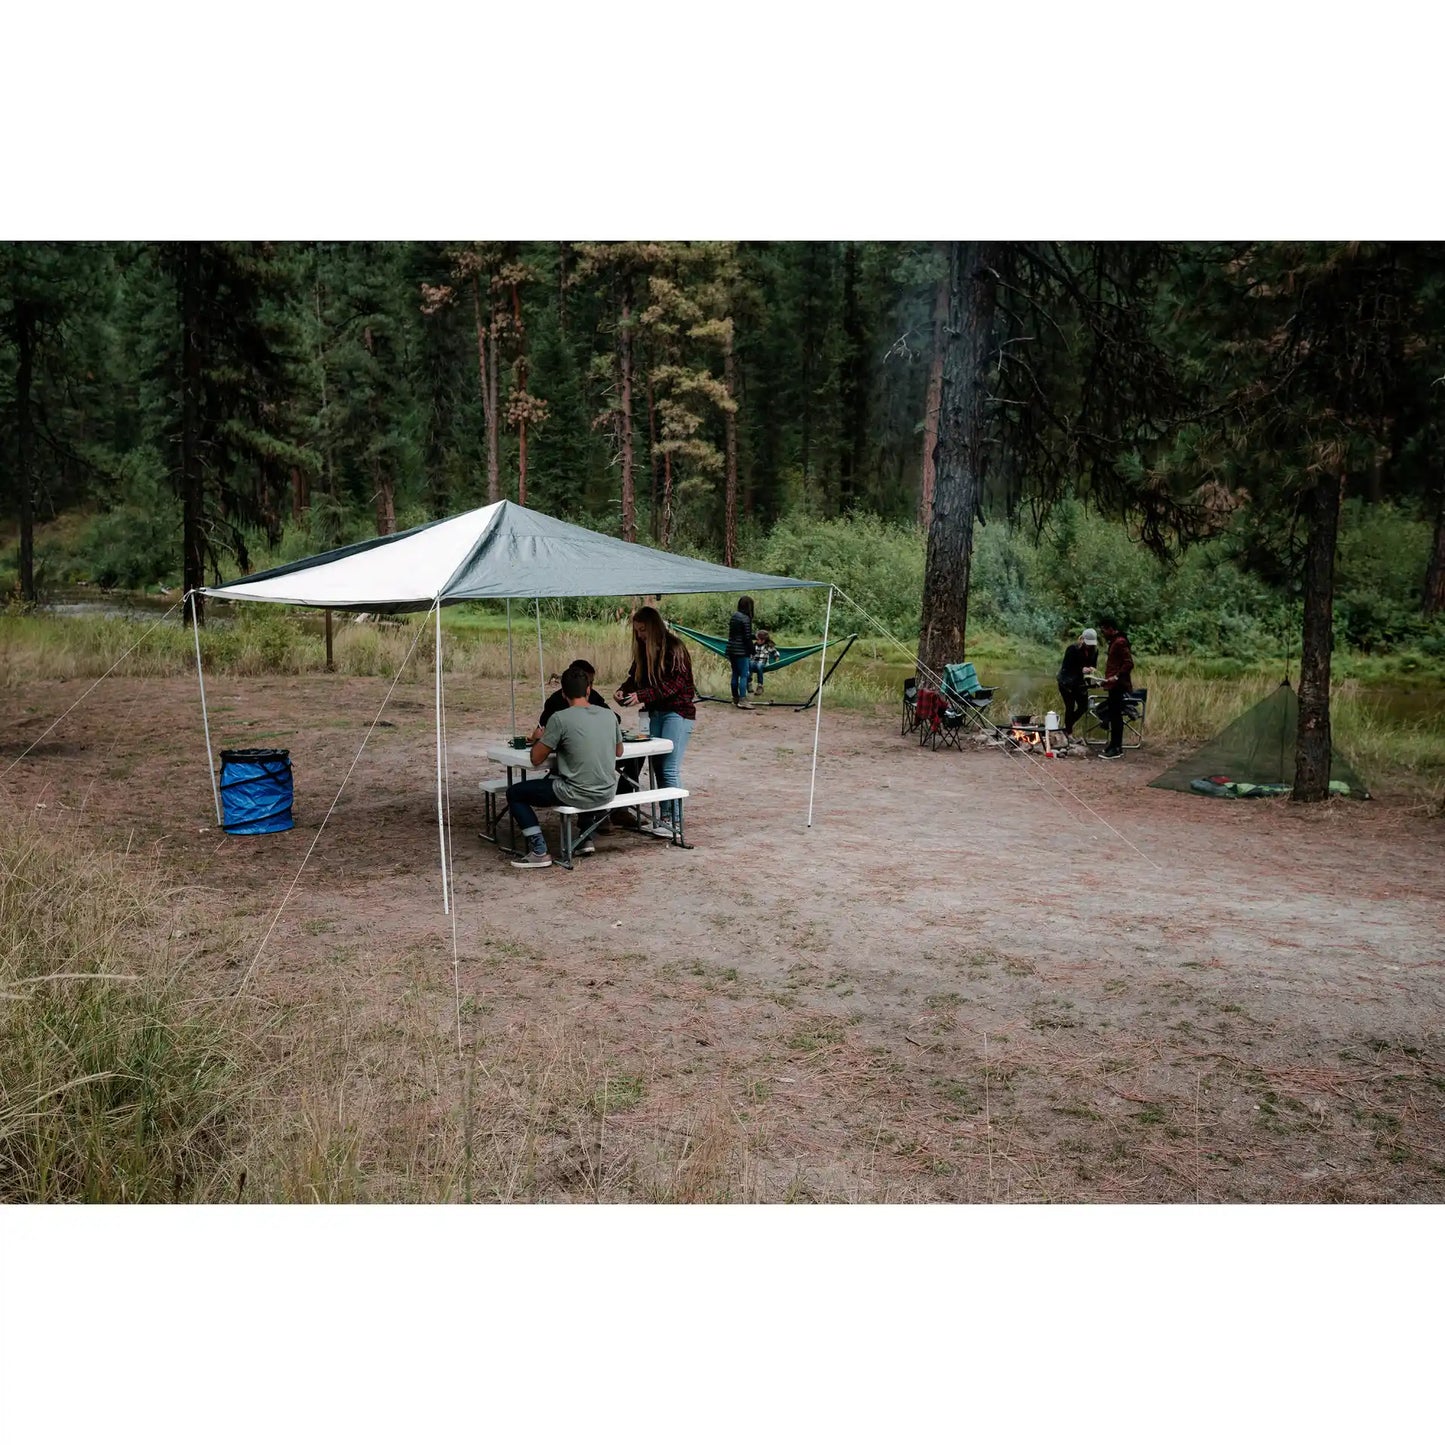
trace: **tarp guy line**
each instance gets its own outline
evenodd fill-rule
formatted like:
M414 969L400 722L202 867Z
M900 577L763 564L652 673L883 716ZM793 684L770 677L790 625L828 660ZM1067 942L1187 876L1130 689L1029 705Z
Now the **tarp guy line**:
M825 625L823 637L823 647L820 653L820 679L817 700L817 713L815 719L815 734L810 781L809 806L807 824L811 829L812 823L814 793L816 780L816 769L823 702L823 670L826 659L834 588L830 585L825 616Z
M246 987L255 970L260 957L325 828L351 776L395 689L406 666L409 662L419 640L425 629L421 627L416 629L413 642L391 683L379 709L362 742L321 824L271 922L252 961L237 988L235 996L239 997Z
M216 775L215 762L210 736L199 635L199 621L198 610L193 601L191 606L199 689L202 708L205 740L207 769L210 776L215 807L217 825L222 826L223 822ZM184 594L186 598L193 598L193 592Z
M127 657L154 631L162 625L184 602L178 602L169 609L99 677L17 757L12 762L0 775L0 780L5 777L97 687Z

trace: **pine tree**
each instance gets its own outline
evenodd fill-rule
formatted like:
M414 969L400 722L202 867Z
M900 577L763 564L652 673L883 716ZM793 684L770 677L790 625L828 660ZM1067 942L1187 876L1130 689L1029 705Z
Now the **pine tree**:
M34 552L35 501L42 460L39 454L43 438L51 450L75 456L74 449L43 425L40 404L47 369L62 374L67 371L67 349L74 354L74 337L67 338L67 325L73 330L95 284L103 257L96 247L64 243L0 243L0 335L13 355L13 405L15 513L19 530L19 588L22 599L32 604L36 599Z
M594 424L609 427L616 438L620 471L620 521L623 540L636 541L633 392L635 379L634 351L638 301L645 292L649 272L666 261L667 249L661 243L585 243L575 248L578 259L573 274L574 284L596 282L609 292L613 309L612 345L606 355L594 359L593 375L607 386L607 403Z
M194 590L204 585L207 561L219 575L219 534L223 530L242 570L249 566L244 527L262 526L272 541L279 540L279 497L289 492L291 466L315 467L318 459L302 444L288 401L296 392L303 353L295 315L287 306L294 297L291 273L276 247L263 243L165 243L157 248L158 263L174 283L179 344L179 432L175 473L182 502L183 584L188 595L186 617L204 621L203 599Z

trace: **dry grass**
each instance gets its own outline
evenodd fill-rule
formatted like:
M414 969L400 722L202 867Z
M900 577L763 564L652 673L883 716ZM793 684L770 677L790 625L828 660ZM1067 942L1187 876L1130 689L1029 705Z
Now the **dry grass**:
M186 999L154 928L164 909L164 882L154 865L92 852L70 838L11 821L0 832L0 1201L134 1202L220 1198L242 1094L234 1042L213 1004Z

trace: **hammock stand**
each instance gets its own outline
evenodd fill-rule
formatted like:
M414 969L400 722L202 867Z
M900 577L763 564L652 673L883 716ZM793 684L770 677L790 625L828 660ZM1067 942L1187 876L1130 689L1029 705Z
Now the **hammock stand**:
M801 703L789 700L776 700L756 697L751 700L753 706L788 707L800 713L813 706L821 689L832 675L858 637L856 632L846 637L804 647L779 648L779 660L763 664L764 673L776 671L841 644L842 649L809 697ZM727 640L702 633L673 622L668 625L674 630L721 657L727 658ZM731 698L699 694L695 701L704 702L731 701Z

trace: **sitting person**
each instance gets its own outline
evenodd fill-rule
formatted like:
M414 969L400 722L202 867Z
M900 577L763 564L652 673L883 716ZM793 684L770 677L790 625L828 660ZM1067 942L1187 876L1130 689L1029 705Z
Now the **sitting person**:
M560 685L546 698L538 723L529 736L529 741L534 743L542 738L545 728L551 717L569 705L564 691ZM590 705L611 710L605 698L594 689L595 669L591 663L584 659L577 659L570 664L570 668L580 669L586 674L588 690L587 701Z
M525 853L511 865L520 868L544 868L553 864L535 811L536 807L560 805L594 809L611 801L617 788L616 760L624 753L620 720L609 708L593 706L589 701L590 681L585 670L574 665L562 673L562 689L568 706L552 714L540 738L532 744L530 756L533 767L541 767L555 754L555 771L545 777L520 781L507 788L507 803L525 841ZM589 841L578 850L582 855L595 851Z
M1063 730L1064 736L1071 739L1074 726L1088 710L1088 686L1097 658L1097 634L1093 628L1085 628L1077 640L1066 648L1056 679L1060 694L1065 704Z
M765 664L779 661L780 652L773 642L770 632L761 628L756 632L751 669L756 685L752 690L761 695L764 689L764 674Z
M541 739L551 716L569 706L564 691L559 686L546 700L538 724L529 736L529 741L534 743ZM586 659L577 659L569 666L581 669L587 674L589 705L613 711L603 696L594 689L595 667ZM618 764L618 770L634 790L641 788L640 779L645 759L634 758ZM621 821L630 829L639 826L641 819L633 812L624 815ZM604 826L604 831L611 829L609 824Z

